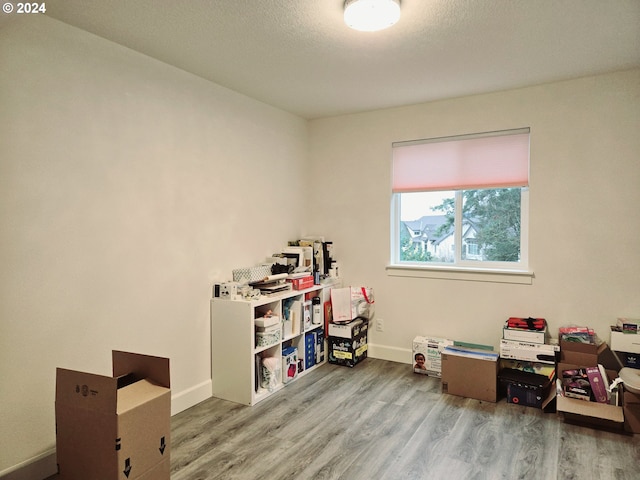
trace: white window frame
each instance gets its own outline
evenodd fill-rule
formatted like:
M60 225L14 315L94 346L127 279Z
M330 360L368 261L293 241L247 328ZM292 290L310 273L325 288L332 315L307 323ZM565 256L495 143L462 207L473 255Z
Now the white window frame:
M455 190L455 227L454 231L455 259L454 264L433 262L400 262L400 231L401 227L400 216L400 203L401 193L391 193L390 225L391 241L390 263L387 267L387 274L391 276L414 277L507 283L532 284L534 276L529 264L529 187L520 187L521 191L521 219L520 262L493 262L461 259L462 245L462 223L463 189Z

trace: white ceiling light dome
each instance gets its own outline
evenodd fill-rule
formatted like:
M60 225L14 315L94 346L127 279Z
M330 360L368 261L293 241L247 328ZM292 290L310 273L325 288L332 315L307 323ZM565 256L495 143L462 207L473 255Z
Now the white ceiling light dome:
M389 27L395 24L400 18L400 0L346 0L344 4L344 19L346 24L351 28L361 31L378 31Z

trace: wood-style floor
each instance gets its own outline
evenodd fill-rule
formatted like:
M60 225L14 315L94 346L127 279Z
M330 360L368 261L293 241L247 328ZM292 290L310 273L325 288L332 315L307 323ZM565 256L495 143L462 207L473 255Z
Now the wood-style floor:
M252 408L213 398L172 417L171 480L308 480L342 480L505 479L591 479L640 480L640 435L631 436L567 424L557 414L507 403L503 398L496 404L442 394L440 380L412 373L410 365L368 358L354 369L326 364Z

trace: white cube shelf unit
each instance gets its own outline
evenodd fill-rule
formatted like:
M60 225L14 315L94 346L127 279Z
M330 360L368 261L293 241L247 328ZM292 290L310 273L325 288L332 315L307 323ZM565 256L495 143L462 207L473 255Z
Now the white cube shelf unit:
M304 290L292 290L273 296L262 296L256 300L233 300L213 298L211 302L212 388L214 397L248 405L254 405L327 361L327 353L324 323L304 322L303 307L304 303L314 297L319 297L324 314L324 303L330 301L330 288L339 286L340 282L336 279L333 283L317 285ZM281 335L270 344L257 345L255 320L264 316L269 311L282 321ZM323 333L324 360L308 368L305 359L305 334L313 331ZM285 373L281 362L283 349L291 346L296 347L298 351L298 358L302 360L296 378L286 383L282 380ZM268 388L263 387L260 377L260 360L265 357L276 357L280 363L280 374ZM288 316L291 304L295 301L299 301L300 315ZM290 322L299 322L295 326Z

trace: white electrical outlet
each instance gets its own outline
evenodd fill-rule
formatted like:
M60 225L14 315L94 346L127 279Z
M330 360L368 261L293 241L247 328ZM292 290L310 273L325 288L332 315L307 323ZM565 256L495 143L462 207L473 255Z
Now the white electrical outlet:
M379 332L383 332L384 330L384 321L382 318L378 318L376 321L376 330Z

